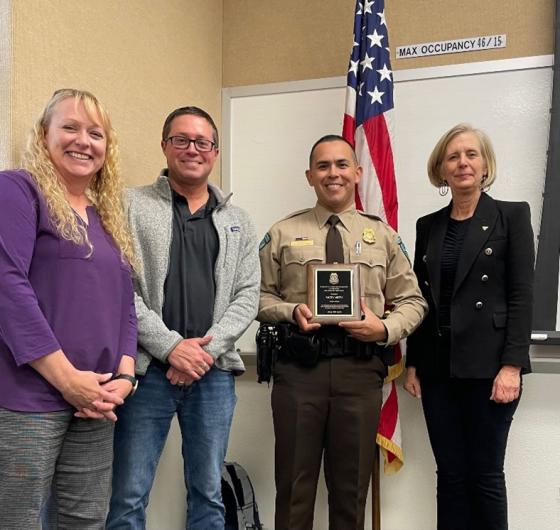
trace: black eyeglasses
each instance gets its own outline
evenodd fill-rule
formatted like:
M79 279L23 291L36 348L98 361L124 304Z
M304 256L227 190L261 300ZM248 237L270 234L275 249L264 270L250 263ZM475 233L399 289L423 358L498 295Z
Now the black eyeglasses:
M170 142L175 148L182 149L188 149L191 143L194 143L195 147L197 151L205 152L209 152L214 148L216 144L209 140L201 138L193 139L188 138L184 136L171 136L166 139L165 142Z

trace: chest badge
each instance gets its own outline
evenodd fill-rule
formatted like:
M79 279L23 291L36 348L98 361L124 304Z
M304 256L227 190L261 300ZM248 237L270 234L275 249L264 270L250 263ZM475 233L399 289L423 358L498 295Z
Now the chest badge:
M362 233L362 239L365 243L370 244L376 243L375 242L375 233L373 229L371 228L365 228Z

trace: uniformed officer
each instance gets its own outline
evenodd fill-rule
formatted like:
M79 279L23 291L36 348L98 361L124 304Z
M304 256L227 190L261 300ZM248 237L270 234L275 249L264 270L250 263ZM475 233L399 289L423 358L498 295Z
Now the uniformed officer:
M315 208L295 213L275 224L265 236L260 247L262 273L260 303L258 318L261 322L291 322L307 337L311 336L310 344L329 344L328 348L319 348L319 357L314 366L304 362L307 351L296 357L281 357L275 365L272 405L275 436L276 530L311 529L318 477L323 453L325 475L329 496L329 520L331 529L361 529L364 525L364 513L370 475L374 460L375 440L381 403L381 390L386 368L379 355L380 345L391 345L410 334L424 318L427 306L422 296L400 237L387 225L377 218L357 211L354 202L355 186L363 174L351 145L340 136L330 135L318 140L312 148L306 178L318 196ZM335 260L359 265L362 319L328 326L310 322L312 315L307 304L307 263L327 261L329 230L342 242L341 256ZM386 307L390 307L390 314L382 320Z

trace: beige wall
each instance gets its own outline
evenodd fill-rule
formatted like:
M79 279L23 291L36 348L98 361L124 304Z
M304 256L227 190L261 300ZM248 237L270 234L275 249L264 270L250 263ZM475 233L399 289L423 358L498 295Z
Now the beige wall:
M529 3L522 0L473 0L466 2L459 0L401 0L387 3L388 22L390 31L393 63L394 69L401 69L532 56L552 54L554 49L554 0L534 0ZM394 51L396 46L441 40L498 34L507 34L507 48L413 59L394 60Z
M239 0L224 0L224 47L223 86L228 87L346 75L352 36L355 0ZM504 49L393 61L393 69L400 69L548 54L553 53L554 0L533 0L529 7L524 0L472 0L468 2L456 0L388 0L385 5L393 57L396 46L482 35L507 34L508 46Z
M12 41L3 46L3 65L12 56L11 81L2 93L3 131L11 132L9 142L4 140L4 165L17 164L29 128L52 92L57 88L70 86L88 89L95 93L108 107L120 140L124 175L129 185L150 182L164 163L159 147L161 125L168 112L179 105L195 104L207 109L221 123L220 90L225 87L345 75L352 36L354 0L206 0L163 0L157 3L150 0L99 0L95 2L68 0L12 0ZM392 49L399 45L484 34L507 33L509 47L499 50L394 61L394 69L545 54L553 51L553 0L534 0L530 10L522 0L473 0L467 3L448 0L397 0L386 2ZM217 166L213 178L220 174Z
M223 86L226 87L337 76L345 72L352 39L354 0L283 0L279 2L272 0L224 0L224 43Z
M137 184L151 182L165 163L159 147L162 124L167 114L174 108L188 104L198 105L208 110L219 122L222 54L222 0L166 0L159 2L148 0L98 0L94 2L70 0L12 0L13 34L12 106L12 163L18 163L27 132L54 90L63 87L74 87L90 90L103 101L109 112L120 141L122 166L127 183Z
M0 168L10 167L10 157L11 125L10 121L11 103L10 101L11 87L11 9L10 0L0 0Z

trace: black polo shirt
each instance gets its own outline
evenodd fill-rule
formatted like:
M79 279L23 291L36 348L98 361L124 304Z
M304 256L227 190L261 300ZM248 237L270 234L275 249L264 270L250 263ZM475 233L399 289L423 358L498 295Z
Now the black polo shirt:
M211 218L211 214L218 202L210 188L208 202L191 215L187 201L183 196L172 190L173 204L173 231L168 272L164 288L163 320L168 328L176 331L186 338L203 337L212 325L215 296L215 264L219 248L218 236Z

